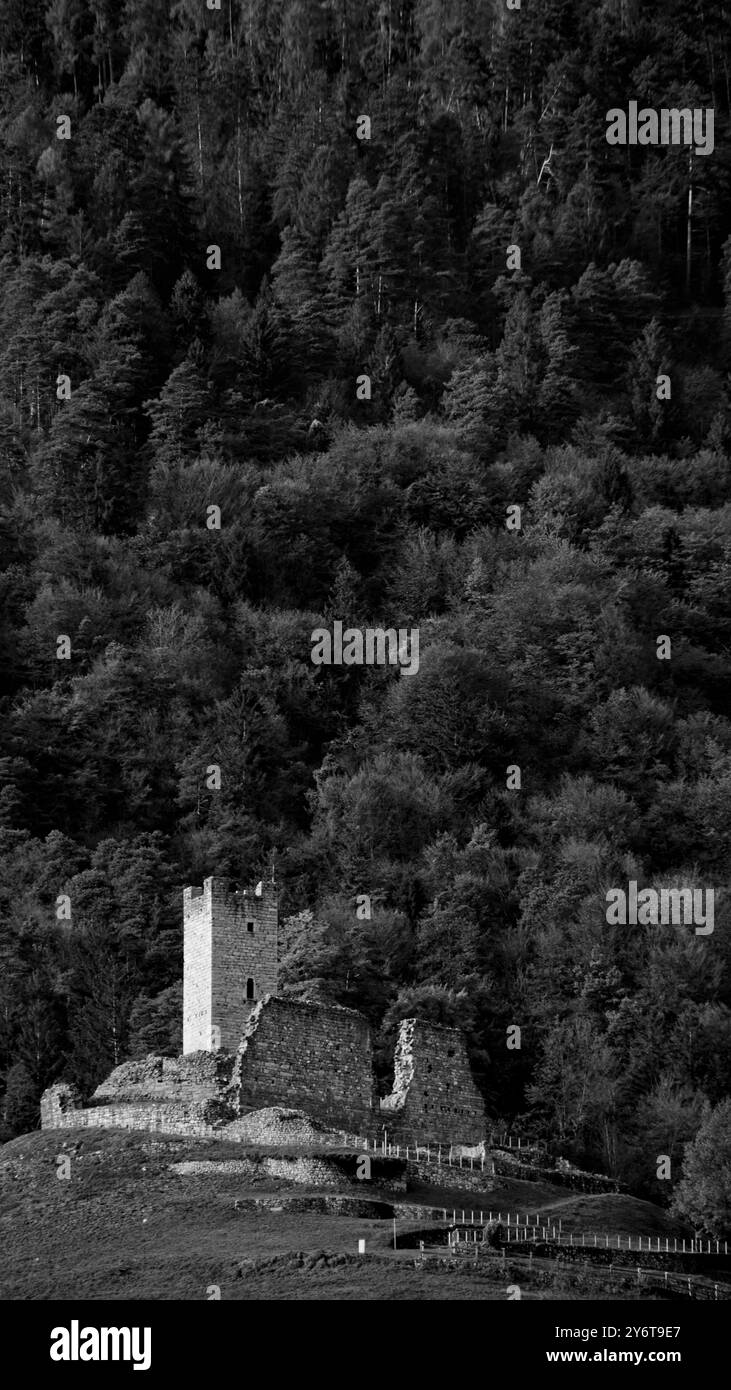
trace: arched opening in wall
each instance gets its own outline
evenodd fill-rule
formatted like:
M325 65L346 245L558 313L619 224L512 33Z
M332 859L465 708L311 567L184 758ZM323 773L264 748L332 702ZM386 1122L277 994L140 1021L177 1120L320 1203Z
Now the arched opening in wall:
M254 1000L255 996L254 991L254 982L253 978L249 977L246 982L246 1000L249 1001Z

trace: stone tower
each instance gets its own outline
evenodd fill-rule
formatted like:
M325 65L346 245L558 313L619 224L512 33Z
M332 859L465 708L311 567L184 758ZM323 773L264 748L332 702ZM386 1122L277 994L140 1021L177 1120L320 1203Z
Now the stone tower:
M226 878L208 877L201 887L187 887L184 891L184 963L183 1052L216 1051L236 1052L245 1026L256 1003L266 994L276 995L278 979L278 902L275 882L261 883L258 893L254 888L235 890Z

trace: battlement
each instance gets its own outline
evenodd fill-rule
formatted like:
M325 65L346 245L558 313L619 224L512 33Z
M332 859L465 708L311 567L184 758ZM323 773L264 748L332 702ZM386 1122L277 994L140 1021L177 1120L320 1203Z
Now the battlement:
M208 876L201 886L191 885L185 888L183 893L184 909L195 900L207 901L217 898L230 898L252 901L254 903L278 898L278 889L274 880L261 880L258 884L243 886L224 876Z

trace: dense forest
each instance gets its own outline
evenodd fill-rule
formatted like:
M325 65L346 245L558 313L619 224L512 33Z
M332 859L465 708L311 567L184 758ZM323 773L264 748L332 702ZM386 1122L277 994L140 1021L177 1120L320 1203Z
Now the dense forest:
M37 1125L40 1090L63 1074L87 1093L125 1056L181 1048L182 887L214 872L252 883L275 864L283 924L282 985L364 1010L375 1028L384 1087L398 1019L413 1014L463 1027L489 1112L660 1201L674 1184L656 1179L657 1154L670 1154L677 1180L687 1140L730 1146L731 988L728 905L731 809L731 471L731 10L725 0L479 0L219 0L0 0L0 1137ZM628 882L716 889L715 932L606 924L606 892ZM715 152L609 146L605 113L632 100L658 107L715 108ZM313 665L311 632L334 621L420 629L420 670Z

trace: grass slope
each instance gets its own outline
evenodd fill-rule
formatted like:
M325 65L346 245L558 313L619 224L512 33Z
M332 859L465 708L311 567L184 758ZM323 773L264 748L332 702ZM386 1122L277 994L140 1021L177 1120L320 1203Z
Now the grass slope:
M264 1175L251 1178L232 1173L181 1176L170 1171L169 1164L186 1159L241 1157L248 1152L243 1145L147 1135L128 1131L82 1130L26 1135L0 1147L0 1296L7 1299L118 1298L206 1300L211 1285L220 1288L222 1298L239 1300L296 1299L505 1300L511 1265L487 1258L477 1269L467 1257L455 1271L432 1259L422 1266L412 1252L391 1250L392 1221L234 1206L236 1198L305 1191ZM574 1195L543 1185L507 1180L485 1196L425 1187L407 1195L415 1203L446 1207L535 1211L562 1217L564 1229L678 1233L660 1209L627 1197ZM580 1281L567 1293L566 1275L540 1273L524 1279L525 1297L578 1298L596 1295L596 1286L582 1291ZM70 1177L59 1177L59 1155L70 1159ZM358 1240L365 1238L367 1254L358 1257Z

